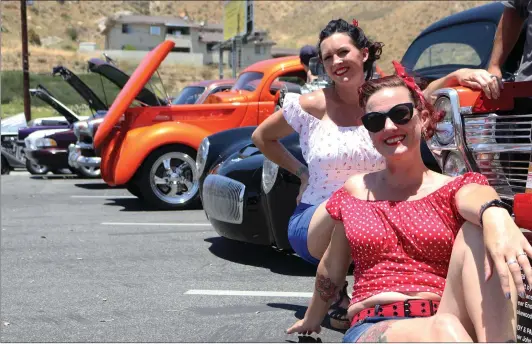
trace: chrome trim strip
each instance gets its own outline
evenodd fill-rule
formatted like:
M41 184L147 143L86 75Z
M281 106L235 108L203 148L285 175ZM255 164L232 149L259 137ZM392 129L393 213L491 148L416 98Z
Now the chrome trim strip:
M93 144L83 143L85 142L79 142L77 145L79 149L94 149Z
M459 110L460 114L465 115L469 115L473 113L472 110L472 106L468 106L466 107L460 107Z
M470 149L475 153L498 153L505 152L526 153L531 153L531 144L471 144Z

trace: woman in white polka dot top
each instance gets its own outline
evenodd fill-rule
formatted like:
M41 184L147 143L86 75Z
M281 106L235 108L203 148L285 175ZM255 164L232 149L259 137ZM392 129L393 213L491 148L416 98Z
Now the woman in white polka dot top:
M379 58L381 51L381 44L369 40L357 25L349 24L341 19L330 21L326 28L319 34L318 54L329 77L333 82L333 87L322 89L302 95L296 94L286 94L283 104L283 109L273 114L257 128L252 137L255 144L266 157L295 174L301 179L300 193L296 201L298 205L289 222L288 238L293 249L301 257L307 261L317 265L329 242L333 226L333 222L325 209L325 202L335 190L342 186L346 179L355 172L364 172L375 171L384 168L384 160L372 145L368 132L362 125L360 119L363 113L358 104L358 98L355 91L364 81L372 76L374 62ZM309 168L306 167L284 149L278 140L295 131L299 133L301 150ZM332 325L339 328L346 328L350 325L346 317L346 307L350 301L344 289L343 295L332 314Z
M453 178L431 171L424 165L419 148L421 138L430 138L443 114L434 112L411 77L407 76L400 65L396 64L397 75L369 81L360 88L360 105L366 112L362 119L376 149L386 159L386 168L380 171L354 175L330 197L325 208L335 221L335 228L328 248L318 266L314 295L304 318L288 329L288 333L319 333L322 320L342 285L351 261L355 264L353 293L348 311L351 327L344 336L344 342L367 342L384 341L399 342L516 341L516 296L526 297L519 267L525 272L528 282L532 283L532 271L528 258L532 256L532 247L511 218L508 207L501 203L497 194L482 174L472 172Z

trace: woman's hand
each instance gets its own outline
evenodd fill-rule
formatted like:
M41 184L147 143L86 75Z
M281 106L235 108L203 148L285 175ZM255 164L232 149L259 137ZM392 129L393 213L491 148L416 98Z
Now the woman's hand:
M309 335L313 333L314 331L317 335L321 332L321 328L320 324L313 324L305 318L303 319L298 321L288 329L286 331L287 334L297 333L305 335Z
M500 95L500 92L503 87L503 84L500 76L491 74L487 71L483 69L469 69L465 68L463 69L457 70L454 74L459 85L465 86L473 89L482 90L489 99L498 99Z
M529 285L532 286L532 269L528 257L532 258L532 247L527 239L515 223L506 210L494 207L487 209L484 213L490 216L482 216L485 218L484 227L484 243L486 248L485 269L485 276L487 281L491 277L494 265L499 276L502 288L506 298L510 298L510 274L513 279L516 286L517 291L521 297L525 297L525 288L522 280L521 269L522 268ZM497 219L495 223L485 223L491 219Z

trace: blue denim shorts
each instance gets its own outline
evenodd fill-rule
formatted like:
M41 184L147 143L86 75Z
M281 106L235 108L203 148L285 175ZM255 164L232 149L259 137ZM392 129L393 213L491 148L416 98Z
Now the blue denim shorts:
M312 205L303 203L299 203L294 212L290 218L288 226L288 239L293 250L302 258L306 261L317 266L319 264L319 260L315 258L309 253L307 244L309 224L314 213L319 205Z
M408 319L404 317L382 317L378 316L376 317L368 317L358 322L347 330L344 335L342 342L347 343L352 343L357 341L368 329L376 324L376 323L387 320L395 320Z

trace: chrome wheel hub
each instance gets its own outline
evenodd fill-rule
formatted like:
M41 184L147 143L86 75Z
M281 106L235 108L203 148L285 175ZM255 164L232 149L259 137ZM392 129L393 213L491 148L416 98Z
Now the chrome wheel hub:
M197 193L199 189L199 182L196 167L195 160L186 154L181 152L170 152L159 157L153 165L150 172L150 185L157 197L169 204L180 204L185 203L192 199Z

